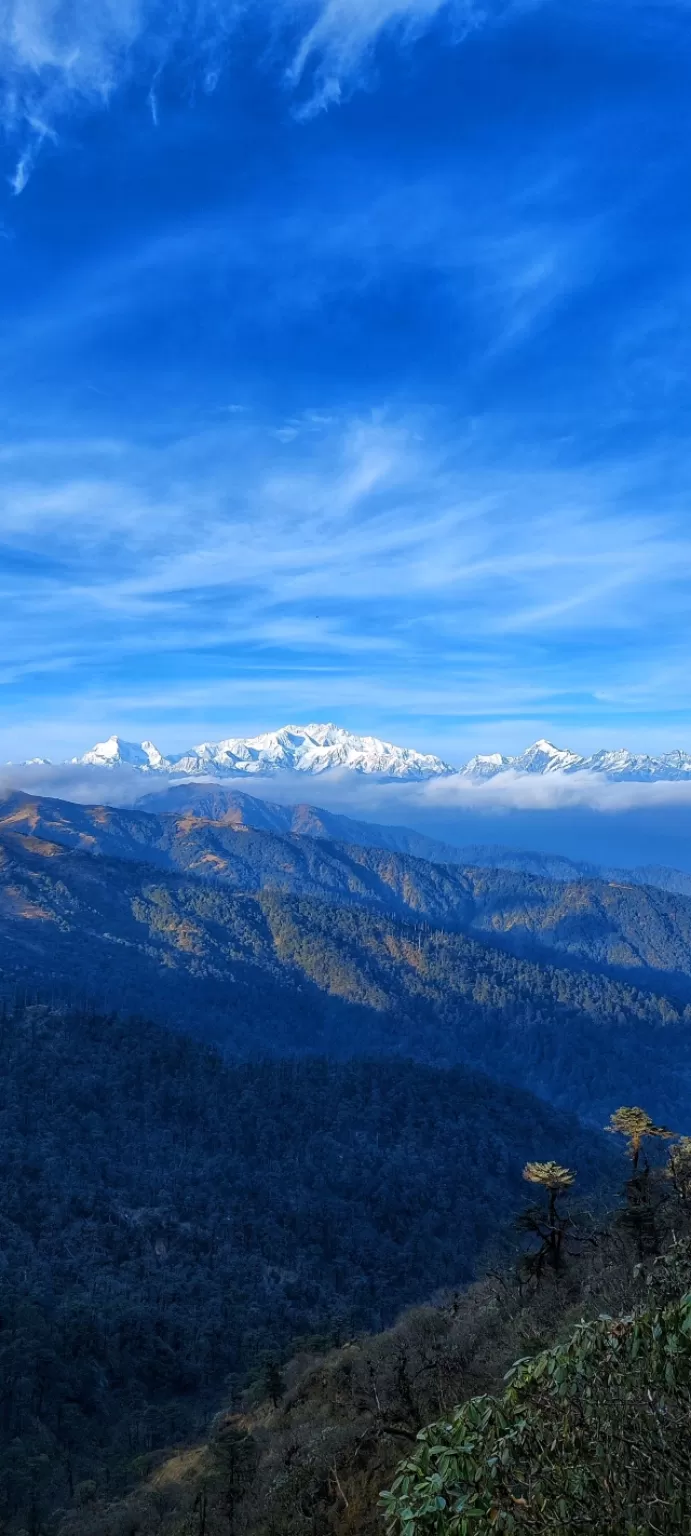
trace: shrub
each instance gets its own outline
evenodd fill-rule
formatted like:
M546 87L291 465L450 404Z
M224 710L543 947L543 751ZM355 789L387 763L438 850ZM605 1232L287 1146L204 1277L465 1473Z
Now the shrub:
M651 1307L617 1319L606 1317L578 1326L567 1342L514 1365L502 1395L475 1397L458 1409L449 1422L436 1424L420 1433L418 1452L399 1467L391 1492L383 1495L390 1536L477 1536L500 1532L549 1532L553 1536L573 1536L579 1532L608 1532L612 1536L663 1536L691 1532L691 1261L687 1244L681 1244L654 1267ZM665 1300L672 1286L676 1299Z

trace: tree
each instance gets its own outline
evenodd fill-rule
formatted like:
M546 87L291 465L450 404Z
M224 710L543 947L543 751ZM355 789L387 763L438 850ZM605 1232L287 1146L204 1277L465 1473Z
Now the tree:
M657 1126L647 1112L639 1107L622 1107L611 1115L608 1132L625 1137L633 1172L625 1186L626 1207L619 1213L618 1224L631 1232L635 1239L640 1262L649 1254L658 1254L660 1247L657 1214L664 1197L659 1176L654 1177L647 1158L646 1143L647 1139L670 1139L676 1134L665 1127ZM641 1167L641 1153L645 1155Z
M275 1410L285 1393L285 1382L281 1370L275 1360L270 1360L266 1366L264 1374L264 1388Z
M530 1207L517 1219L519 1228L531 1232L540 1239L540 1247L537 1253L530 1256L529 1265L532 1272L539 1275L547 1261L556 1272L561 1267L564 1238L572 1224L570 1217L557 1209L557 1199L573 1185L576 1177L575 1172L553 1161L527 1163L523 1171L523 1178L527 1181L540 1186L548 1192L548 1203L546 1212L537 1207Z
M646 1138L672 1138L675 1133L664 1127L657 1126L647 1112L638 1107L621 1107L611 1115L609 1124L606 1128L609 1133L625 1136L627 1144L627 1151L632 1161L634 1175L638 1170L640 1157Z
M236 1415L227 1415L217 1424L211 1444L211 1448L221 1511L227 1527L228 1536L235 1536L240 1504L252 1485L257 1465L257 1449L255 1440L245 1427L242 1418Z
M668 1175L671 1179L678 1200L686 1215L691 1215L691 1137L681 1137L670 1149L668 1168Z

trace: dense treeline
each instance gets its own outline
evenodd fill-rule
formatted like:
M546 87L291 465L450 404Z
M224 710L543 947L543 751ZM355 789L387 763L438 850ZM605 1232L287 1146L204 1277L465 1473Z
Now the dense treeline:
M519 1204L522 1161L554 1149L580 1166L591 1185L611 1166L606 1137L593 1143L573 1118L564 1118L532 1097L458 1068L445 1072L404 1063L306 1061L229 1066L208 1048L145 1023L34 1008L1 1019L0 1185L0 1518L37 1536L56 1528L55 1510L70 1503L84 1481L115 1489L136 1457L198 1430L221 1395L303 1335L349 1336L365 1327L381 1327L404 1304L471 1277L479 1254Z
M497 1078L516 1082L600 1125L620 1098L647 1101L659 1117L683 1120L691 1086L691 1010L659 995L638 991L607 976L570 971L518 958L460 935L399 925L353 910L334 912L323 904L282 899L268 894L262 899L278 954L326 992L375 1010L369 1036L386 1055L406 1055L429 1061L473 1063Z

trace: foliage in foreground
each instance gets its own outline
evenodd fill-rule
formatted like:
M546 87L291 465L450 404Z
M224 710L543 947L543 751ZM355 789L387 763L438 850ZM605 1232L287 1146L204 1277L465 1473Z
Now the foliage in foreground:
M684 1241L656 1264L651 1275L652 1305L619 1319L604 1317L578 1326L566 1342L515 1365L502 1395L471 1398L449 1420L422 1430L418 1452L400 1467L391 1491L383 1496L391 1536L482 1536L491 1532L549 1532L556 1536L571 1536L577 1532L607 1531L614 1536L689 1533L691 1522L691 1246Z

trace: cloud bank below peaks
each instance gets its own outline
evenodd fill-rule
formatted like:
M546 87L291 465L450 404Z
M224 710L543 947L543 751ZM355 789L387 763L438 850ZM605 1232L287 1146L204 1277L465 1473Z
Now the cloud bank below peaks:
M614 782L588 773L554 774L543 777L508 771L485 783L476 783L459 773L440 778L405 782L381 781L343 769L322 773L315 779L284 771L265 778L241 776L224 778L166 779L144 776L124 763L113 769L75 763L53 764L38 760L24 764L7 764L0 769L0 796L16 790L87 804L133 805L137 800L158 790L163 794L171 782L219 782L225 789L284 804L306 803L388 824L401 824L427 815L502 817L524 812L553 813L587 811L609 816L626 813L691 812L691 782Z
M481 17L475 0L0 0L0 116L5 133L16 135L21 148L11 183L16 194L24 189L43 141L57 138L62 123L71 113L106 106L118 89L134 78L142 81L156 122L156 85L165 69L176 64L205 90L214 90L240 23L250 20L274 40L271 56L279 61L278 75L288 87L297 116L308 116L340 98L346 87L352 87L379 36L387 32L409 41L444 13L460 35ZM497 12L510 0L492 0Z

